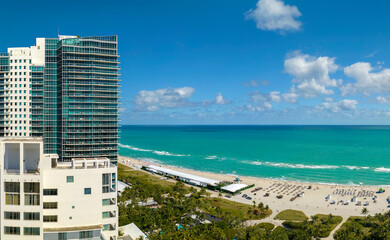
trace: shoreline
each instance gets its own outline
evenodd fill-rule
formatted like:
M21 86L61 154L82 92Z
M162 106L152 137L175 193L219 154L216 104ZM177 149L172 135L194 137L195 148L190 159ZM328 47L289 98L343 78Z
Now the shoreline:
M118 157L119 162L138 170L143 166L156 165L183 172L207 178L223 181L228 181L233 182L235 177L239 177L241 182L248 185L255 184L255 187L262 187L263 189L255 193L251 193L252 188L242 191L242 194L246 194L252 198L252 200L248 200L238 195L227 198L224 193L222 198L247 204L252 204L254 200L257 203L262 202L270 206L273 211L272 218L279 212L286 209L293 209L303 211L309 217L316 214L330 214L342 216L344 218L351 216L361 216L361 211L363 207L369 209L369 214L382 213L389 211L388 205L386 199L390 194L390 186L385 186L353 185L321 183L310 183L285 180L280 180L254 177L242 176L235 174L226 174L207 172L150 162L122 156ZM290 200L299 192L304 192L304 197L299 197L292 201ZM347 201L351 201L353 197L352 193L357 196L356 202L349 202L347 206L343 204ZM381 186L387 192L378 194L376 193ZM276 199L277 195L283 195L283 199ZM377 196L377 202L372 201L374 196ZM338 201L334 205L330 202L334 200ZM330 200L324 199L328 196L332 196ZM264 196L265 193L270 193L269 197ZM213 192L213 195L218 196L218 193ZM356 205L357 202L361 202L361 205ZM368 206L362 206L367 202Z
M138 162L143 164L147 166L150 165L155 165L162 166L167 168L171 168L177 170L189 171L194 172L209 174L214 175L218 175L235 177L244 178L250 178L264 180L274 181L287 182L299 184L307 184L322 185L350 187L376 187L379 189L380 187L385 188L386 188L390 187L390 182L387 186L387 184L383 185L356 184L352 183L353 184L334 183L318 182L314 182L295 180L284 179L278 178L274 178L258 177L254 176L242 175L230 173L221 173L199 170L194 169L178 166L173 165L169 165L159 162L155 162L143 160L141 160L130 157L123 156L119 155L119 159L130 159L134 162Z

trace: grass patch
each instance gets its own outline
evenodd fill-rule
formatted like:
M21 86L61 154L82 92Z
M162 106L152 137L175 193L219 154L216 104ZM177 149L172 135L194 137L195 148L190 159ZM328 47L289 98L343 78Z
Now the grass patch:
M272 231L274 228L275 227L274 224L265 222L261 223L260 223L255 226L257 226L264 229L268 231Z
M211 206L215 208L219 208L222 212L230 212L232 215L246 220L251 219L262 219L272 214L272 210L268 209L263 212L259 212L256 214L254 213L254 209L252 205L241 203L220 198L209 198ZM212 215L216 211L209 208L208 210Z
M288 210L284 210L277 214L274 219L277 220L284 220L299 221L303 221L308 219L308 217L301 211L296 210L292 210L286 209Z

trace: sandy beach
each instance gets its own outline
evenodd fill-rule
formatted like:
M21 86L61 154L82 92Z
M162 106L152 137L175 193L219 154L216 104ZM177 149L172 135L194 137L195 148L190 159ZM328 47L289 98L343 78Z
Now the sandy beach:
M383 213L389 210L386 198L390 195L390 186L383 187L385 193L378 194L379 186L361 186L339 185L334 185L310 183L304 183L288 181L282 181L250 177L240 176L241 183L249 185L255 184L255 187L243 191L242 194L246 194L252 198L252 200L248 200L239 195L234 196L228 199L235 201L250 204L254 201L257 203L262 202L268 205L273 210L273 214L267 219L271 220L279 212L286 209L302 210L308 217L317 214L330 214L342 216L345 221L350 216L361 216L362 208L366 207L371 215L378 213ZM230 175L204 172L158 164L148 162L120 156L118 160L122 163L137 169L143 166L156 165L199 176L222 181L232 181L237 177ZM303 192L303 196L291 201L291 198L300 192ZM351 201L355 194L356 200L344 206L344 201ZM257 187L263 188L255 193L250 192ZM279 195L284 195L280 200L275 197ZM377 196L377 201L372 200L374 196ZM269 193L268 197L263 196L265 193ZM329 194L330 200L325 199ZM360 207L356 204L360 202ZM333 199L336 203L332 204ZM339 203L342 199L343 203Z

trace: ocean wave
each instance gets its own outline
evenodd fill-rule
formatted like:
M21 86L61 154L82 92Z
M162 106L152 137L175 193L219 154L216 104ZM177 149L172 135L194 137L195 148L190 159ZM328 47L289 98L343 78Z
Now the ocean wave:
M343 165L343 167L348 168L350 170L356 170L365 169L366 170L371 168L367 167L353 166Z
M121 144L119 142L118 146L120 147L129 149L134 151L151 152L158 155L163 156L174 156L178 157L191 156L188 154L189 155L180 154L176 154L165 151L161 151L155 150L146 149L138 148L133 146Z
M329 165L310 165L298 164L282 163L268 162L250 161L243 161L243 163L254 165L261 165L277 167L289 168L304 169L334 169L339 168L339 166Z
M151 151L154 153L158 155L173 156L181 157L185 156L189 156L191 155L176 154L171 153L166 151Z
M137 160L153 163L158 164L162 164L162 162L156 159L150 158L136 158Z
M223 157L219 157L215 155L210 155L212 156L206 156L205 159L210 160L224 160L227 158Z
M139 148L128 145L125 145L118 143L119 148L120 147L129 149L135 151L151 152L153 150L143 149Z
M382 167L378 168L375 168L374 171L379 172L389 172L390 174L390 168L387 168Z

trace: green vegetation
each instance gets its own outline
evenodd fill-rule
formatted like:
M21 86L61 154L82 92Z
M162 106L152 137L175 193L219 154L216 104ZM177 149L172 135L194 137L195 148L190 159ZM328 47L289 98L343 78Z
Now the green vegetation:
M272 212L268 206L264 206L261 202L259 205L250 205L232 201L220 198L209 198L212 208L206 208L207 212L213 215L219 215L219 213L213 210L223 211L229 211L232 215L245 220L254 219L262 219L272 214Z
M390 211L383 214L377 214L373 216L361 217L350 217L334 235L334 239L339 240L355 239L358 240L386 240L390 239Z
M210 240L223 240L227 239L246 240L309 240L327 236L341 221L341 217L329 215L315 215L309 220L303 212L292 210L286 210L279 213L274 219L291 220L283 223L284 227L280 226L275 228L272 223L261 223L254 226L245 227L244 221L254 219L262 219L270 215L272 211L262 203L245 204L227 200L222 198L210 197L205 189L190 187L179 181L168 181L148 173L132 169L123 165L118 165L118 179L129 184L132 188L128 188L118 197L119 209L119 226L125 225L133 222L143 231L147 234L150 240L175 240L179 239ZM139 206L138 202L146 202L153 199L158 202L158 206L147 207Z
M289 239L311 239L324 238L329 236L331 232L336 226L342 222L342 217L338 216L334 216L330 214L328 215L318 214L311 217L311 220L306 220L298 222L290 221L283 222L283 226L288 229L287 234L289 235Z
M119 174L118 179L131 185L131 188L127 188L118 198L119 208L119 225L122 226L133 222L142 230L148 234L150 239L232 239L236 237L239 239L265 239L270 235L273 225L267 224L258 225L250 227L244 227L243 222L248 219L261 219L273 213L268 207L261 204L255 204L251 205L239 203L220 198L209 198L205 189L198 190L193 187L189 187L180 181L174 182L169 182L165 181L160 178L144 172L133 170L123 165L119 165L118 170ZM145 202L152 199L158 202L158 207L149 207L139 206L137 202ZM199 224L207 219L206 213L218 218L208 224ZM190 218L194 215L196 219Z
M284 210L277 214L274 219L277 220L284 220L299 221L303 221L308 219L308 218L302 211L287 209L289 210Z

